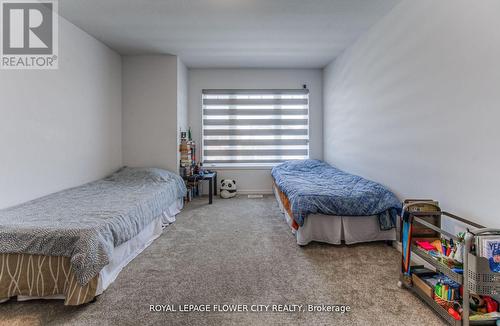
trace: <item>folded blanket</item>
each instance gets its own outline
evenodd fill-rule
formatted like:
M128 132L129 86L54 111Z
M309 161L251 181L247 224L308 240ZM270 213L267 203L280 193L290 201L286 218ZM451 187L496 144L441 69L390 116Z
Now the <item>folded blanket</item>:
M108 264L114 248L136 236L146 226L168 209L171 204L185 195L186 189L182 178L168 171L157 169L123 168L107 178L53 194L13 207L0 210L0 253L11 254L25 254L70 257L71 266L79 284L83 286L96 276L104 266Z
M378 183L342 171L324 162L317 160L300 160L286 162L277 166L272 169L272 175L276 185L289 199L293 217L301 227L304 223L304 219L310 214L320 214L342 216L378 216L381 230L388 230L395 227L397 215L401 209L401 204L395 195L385 187Z

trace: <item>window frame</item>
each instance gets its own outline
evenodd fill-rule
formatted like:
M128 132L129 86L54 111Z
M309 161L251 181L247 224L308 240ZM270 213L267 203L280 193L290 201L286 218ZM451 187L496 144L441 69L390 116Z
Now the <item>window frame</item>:
M311 138L310 130L311 132L310 122L311 118L310 105L310 93L309 89L223 89L202 89L200 98L201 118L201 137L200 156L200 161L203 165L205 167L213 169L245 169L249 170L254 169L270 169L275 166L281 164L281 162L267 163L218 163L205 163L205 125L204 121L206 117L204 112L205 108L204 100L206 95L212 92L226 92L232 95L264 95L268 94L275 95L291 93L298 92L297 94L307 95L307 125L305 129L307 133L305 140L307 153L304 159L309 159L311 156L310 142Z

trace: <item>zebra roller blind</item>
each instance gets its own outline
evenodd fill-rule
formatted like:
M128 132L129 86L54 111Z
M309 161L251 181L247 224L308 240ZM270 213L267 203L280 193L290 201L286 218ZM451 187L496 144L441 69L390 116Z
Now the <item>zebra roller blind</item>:
M271 165L288 160L309 158L309 92L306 88L295 90L202 90L203 130L203 163L207 166L254 166Z

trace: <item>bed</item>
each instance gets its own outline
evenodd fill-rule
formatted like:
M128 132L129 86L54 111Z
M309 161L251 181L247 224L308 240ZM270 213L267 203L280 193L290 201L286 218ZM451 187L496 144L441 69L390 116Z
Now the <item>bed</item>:
M159 236L167 225L175 221L175 216L182 207L186 189L182 178L166 170L150 168L130 168L124 167L106 178L47 196L13 207L0 210L0 303L15 297L19 300L25 300L42 298L51 299L64 299L65 305L79 305L93 301L95 297L101 294L116 278L121 270L125 266Z
M395 195L385 187L375 182L342 171L320 160L300 160L285 162L273 168L272 172L273 182L273 190L284 218L296 236L296 240L299 245L306 245L312 241L339 244L343 241L347 244L363 242L391 240L396 240L396 220L401 204Z

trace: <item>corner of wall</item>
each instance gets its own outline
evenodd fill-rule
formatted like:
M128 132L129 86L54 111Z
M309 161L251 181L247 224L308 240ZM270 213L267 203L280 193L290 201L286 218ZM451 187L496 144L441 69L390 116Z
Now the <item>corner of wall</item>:
M177 170L177 146L178 96L178 56L166 55L137 55L124 57L123 66L123 82L122 86L123 104L123 150L124 164L132 166L161 167L172 171Z
M180 142L180 132L185 131L188 127L188 70L186 66L178 56L177 58L177 88L176 92L177 96L177 121L176 136L177 144L181 143ZM179 171L180 153L177 149L176 157L177 156L177 171Z

